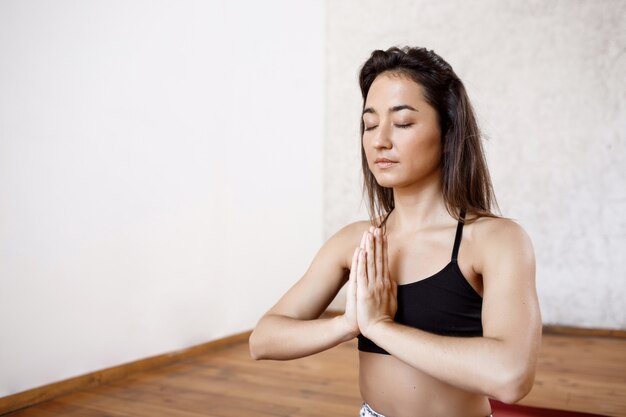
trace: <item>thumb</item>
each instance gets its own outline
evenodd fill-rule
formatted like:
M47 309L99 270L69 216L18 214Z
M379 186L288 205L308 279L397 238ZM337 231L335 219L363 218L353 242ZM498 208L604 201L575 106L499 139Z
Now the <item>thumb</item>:
M359 248L357 247L354 252L352 260L352 264L350 270L347 289L348 293L348 297L356 297L356 282L357 266L358 260Z

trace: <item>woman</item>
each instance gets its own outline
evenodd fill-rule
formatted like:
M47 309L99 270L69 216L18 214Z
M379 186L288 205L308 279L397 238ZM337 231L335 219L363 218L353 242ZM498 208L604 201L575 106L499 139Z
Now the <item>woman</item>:
M364 401L360 416L427 417L442 416L485 417L491 413L488 397L512 404L526 395L532 386L541 333L541 320L535 285L535 262L531 241L520 225L492 213L495 200L473 111L463 85L448 63L433 52L422 48L375 50L362 67L359 78L364 102L361 124L363 175L369 199L370 219L344 226L323 245L304 276L262 317L250 338L250 355L255 359L289 359L312 355L358 336L360 389ZM348 283L345 314L332 318L319 318L343 285Z

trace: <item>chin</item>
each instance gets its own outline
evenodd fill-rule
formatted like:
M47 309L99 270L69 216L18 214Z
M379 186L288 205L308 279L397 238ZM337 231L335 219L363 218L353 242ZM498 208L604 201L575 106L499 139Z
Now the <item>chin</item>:
M387 181L383 181L383 182L377 180L377 184L382 187L385 188L395 188L397 185L395 183Z
M374 176L378 185L385 188L393 188L397 187L402 184L397 180L397 179L384 176L375 176L377 175Z

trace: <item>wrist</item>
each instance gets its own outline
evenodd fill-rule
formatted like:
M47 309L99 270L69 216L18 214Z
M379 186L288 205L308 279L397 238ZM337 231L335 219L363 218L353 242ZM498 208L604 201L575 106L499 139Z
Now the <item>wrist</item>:
M358 328L351 325L350 321L347 316L343 314L334 317L333 321L342 341L340 342L345 342L354 339L360 332Z
M382 318L370 324L365 328L361 329L361 333L366 337L371 340L375 342L375 339L380 339L382 334L387 327L396 323L390 317Z

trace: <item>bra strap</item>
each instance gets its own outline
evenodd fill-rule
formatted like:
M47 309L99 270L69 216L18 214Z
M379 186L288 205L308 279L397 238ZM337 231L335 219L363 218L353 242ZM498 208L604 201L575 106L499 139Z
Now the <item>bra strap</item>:
M452 257L452 262L456 263L457 261L458 253L460 245L464 223L464 221L459 220L457 227L455 239L453 248ZM460 214L460 218L464 220L465 218L465 210L461 210Z

